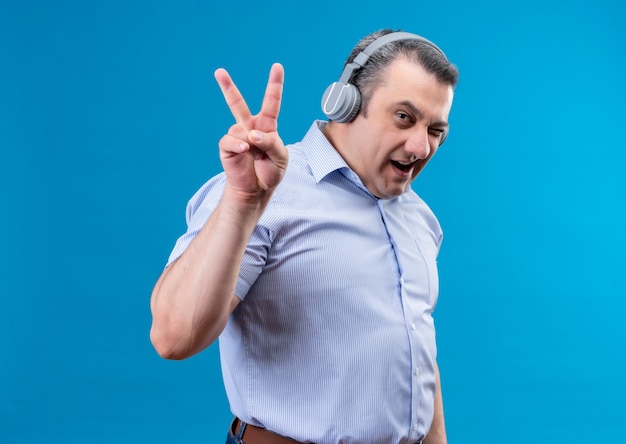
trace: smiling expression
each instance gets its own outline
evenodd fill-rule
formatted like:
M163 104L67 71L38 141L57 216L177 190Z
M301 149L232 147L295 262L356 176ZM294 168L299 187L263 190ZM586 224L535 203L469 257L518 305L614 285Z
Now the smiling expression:
M375 87L366 109L361 111L355 120L345 125L338 133L339 137L333 137L332 129L330 135L338 151L372 194L379 198L390 198L398 196L407 190L411 183L437 151L442 137L448 130L448 118L453 98L453 86L439 82L433 74L429 73L420 65L402 57L390 63L382 77L384 81Z

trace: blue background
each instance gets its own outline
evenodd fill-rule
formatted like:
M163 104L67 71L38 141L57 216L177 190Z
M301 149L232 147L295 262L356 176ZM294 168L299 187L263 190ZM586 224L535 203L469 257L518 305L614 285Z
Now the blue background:
M440 255L441 295L436 315L448 432L451 443L622 443L626 434L625 271L626 227L625 131L626 10L622 1L584 1L468 2L278 1L201 2L190 1L0 1L0 224L0 443L223 442L230 417L222 385L216 346L184 362L160 360L149 344L149 295L177 236L184 231L184 207L190 195L209 177L220 170L216 143L233 121L211 74L220 66L228 68L256 113L272 61L281 61L287 72L280 127L284 141L298 141L313 120L322 117L318 104L324 88L339 76L344 59L360 36L387 26L421 34L437 42L461 70L448 141L414 185L439 216L446 238Z

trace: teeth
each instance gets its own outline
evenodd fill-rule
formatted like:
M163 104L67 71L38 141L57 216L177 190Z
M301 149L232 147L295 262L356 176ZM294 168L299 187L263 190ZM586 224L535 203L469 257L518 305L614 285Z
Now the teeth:
M406 172L413 168L414 162L406 162L396 161L392 161L396 166L398 168Z

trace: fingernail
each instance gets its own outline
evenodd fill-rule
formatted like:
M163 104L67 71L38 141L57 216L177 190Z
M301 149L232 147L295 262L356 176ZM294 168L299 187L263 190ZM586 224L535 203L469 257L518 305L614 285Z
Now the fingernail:
M251 131L250 135L253 140L253 141L257 142L261 142L262 138L260 132L256 131Z

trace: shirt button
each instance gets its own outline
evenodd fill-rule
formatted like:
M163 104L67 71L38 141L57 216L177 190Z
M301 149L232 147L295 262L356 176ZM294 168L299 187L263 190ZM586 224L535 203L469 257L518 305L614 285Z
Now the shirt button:
M413 431L417 431L418 427L417 423L416 425L415 423L412 428L413 428Z
M419 367L416 367L414 370L414 375L417 376L420 374L420 370Z
M403 287L405 283L404 278L400 278L400 282Z
M410 329L414 331L416 330L416 326L415 323L411 323L410 328L412 328Z

